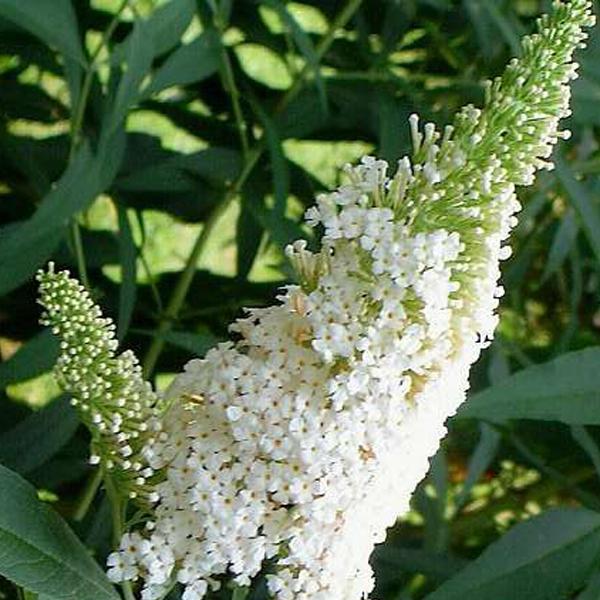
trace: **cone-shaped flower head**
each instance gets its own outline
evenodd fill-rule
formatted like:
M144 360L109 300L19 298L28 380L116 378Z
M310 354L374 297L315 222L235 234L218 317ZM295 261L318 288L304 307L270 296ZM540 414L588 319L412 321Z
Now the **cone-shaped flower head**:
M556 1L553 16L540 19L538 33L524 40L522 58L511 62L503 77L489 84L483 110L467 106L441 135L428 123L421 132L416 116L410 119L414 145L413 159L403 158L390 178L387 163L366 156L358 167L347 168L347 182L334 192L317 198L316 206L307 212L307 223L323 227L322 249L313 255L302 241L289 248L289 256L298 273L300 285L287 287L277 306L253 311L231 328L241 336L237 343L220 344L202 360L192 360L167 392L172 406L162 420L163 431L148 441L142 452L151 467L167 473L156 489L159 498L148 534L132 533L124 537L122 549L108 559L113 580L143 578L143 599L161 598L174 578L186 586L182 600L201 600L217 574L232 572L238 584L245 586L269 558L273 562L268 588L277 600L360 600L374 587L368 560L374 545L384 539L386 529L407 509L412 494L445 432L444 422L464 400L470 367L492 336L497 320L499 261L510 254L504 243L516 221L515 186L530 184L537 169L549 166L548 158L559 136L558 121L569 114L569 84L577 72L571 55L585 40L584 27L593 24L589 0ZM72 379L79 372L66 365Z
M62 388L71 394L73 404L92 435L92 464L100 464L109 472L120 493L148 504L157 498L149 483L154 471L143 458L140 450L159 426L155 413L156 397L150 385L143 380L137 358L128 350L117 356L118 341L115 336L115 327L111 320L103 317L85 289L65 271L55 272L52 263L47 271L37 273L40 284L40 302L44 308L42 323L51 327L54 333L61 338L61 352L55 368L55 375Z

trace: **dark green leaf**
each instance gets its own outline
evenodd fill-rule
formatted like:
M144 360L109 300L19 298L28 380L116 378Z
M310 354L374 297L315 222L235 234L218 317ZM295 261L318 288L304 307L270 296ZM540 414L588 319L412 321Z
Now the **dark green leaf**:
M541 281L545 281L561 267L568 255L577 237L579 227L574 212L571 208L564 216L561 221L552 242L543 275Z
M259 103L257 99L253 98L249 100L264 128L268 148L270 154L274 193L275 195L275 212L282 215L284 214L286 208L289 189L289 171L286 157L285 157L280 136L276 125Z
M140 99L142 82L150 70L154 54L154 46L150 28L147 21L137 20L132 32L127 40L127 50L125 54L125 70L119 82L115 96L106 114L102 129L101 140L101 146L108 146L115 131L120 128L126 117L130 108Z
M59 343L57 338L52 334L50 330L44 330L28 341L9 359L6 362L0 363L0 388L5 387L10 384L17 382L26 380L46 372L50 370L54 364L58 356L59 350Z
M306 62L310 66L311 72L314 76L321 105L322 112L327 113L328 110L325 84L321 76L319 58L315 48L308 34L303 30L284 4L279 0L259 0L265 5L276 11L282 21L289 30L293 38L295 43Z
M561 183L565 191L568 195L571 203L577 212L580 218L581 225L596 256L596 260L600 262L600 212L597 204L595 204L585 185L576 179L572 171L562 158L557 156L555 159L556 172Z
M499 448L501 436L497 431L485 423L480 423L480 439L473 453L469 459L467 474L462 488L460 492L456 497L455 502L456 507L460 508L468 501L470 493L473 487L480 479L489 467L495 458Z
M571 428L571 433L573 438L586 453L590 459L596 470L598 477L600 477L600 450L596 442L585 426L573 425Z
M197 357L203 357L207 351L222 340L208 331L196 333L171 331L164 334L162 337L167 343L185 350ZM147 330L136 329L135 332L140 334L154 337L157 333Z
M220 62L221 43L218 34L213 30L207 30L192 42L182 46L172 53L162 66L158 70L153 79L144 92L144 96L147 97L165 88L177 85L185 85L202 80L212 75L218 70Z
M78 418L76 413L65 396L61 396L40 410L33 413L11 430L0 435L0 461L10 468L22 474L27 474L45 463L57 453L73 436L78 426Z
M600 573L596 573L591 579L585 589L581 594L577 596L576 600L598 600L600 597Z
M117 336L119 340L122 340L126 334L130 324L135 304L136 296L136 267L137 251L126 209L119 205L118 210L119 234L119 252L121 268L121 282L119 292L119 307L117 329Z
M283 249L289 244L298 239L306 238L307 236L298 223L288 218L279 212L268 208L262 203L259 205L252 205L251 210L255 217L265 230L269 233L270 239Z
M155 10L147 21L149 34L153 41L154 55L158 56L170 50L180 41L181 37L190 23L195 11L195 5L194 0L171 0L171 1Z
M0 15L12 21L41 39L48 44L56 48L64 54L73 58L83 65L86 61L81 47L76 16L70 0L15 0L0 0Z
M106 183L103 176L106 166L103 162L103 157L94 156L88 146L83 144L62 177L43 200L35 214L27 221L22 223L8 235L3 236L0 240L0 294L8 292L21 284L48 258L58 245L64 234L63 230L71 216L88 205L103 190Z
M565 354L550 362L529 367L505 379L499 383L471 397L459 411L456 418L475 418L493 421L503 421L509 419L528 419L555 420L570 424L600 424L600 348L590 348Z
M597 564L600 554L600 514L584 509L554 509L515 526L498 541L487 548L480 557L430 595L425 600L506 600L510 598L526 598L530 600L556 600L575 590L583 584Z
M109 583L102 571L89 555L85 547L53 509L38 500L35 489L19 476L0 465L0 561L0 574L32 592L57 600L82 600L87 598L97 600L118 600L119 596Z
M418 572L440 582L450 578L467 565L468 561L445 554L434 553L419 549L400 547L389 544L378 545L373 554L373 561L378 573L383 572L386 578L399 578L402 572Z

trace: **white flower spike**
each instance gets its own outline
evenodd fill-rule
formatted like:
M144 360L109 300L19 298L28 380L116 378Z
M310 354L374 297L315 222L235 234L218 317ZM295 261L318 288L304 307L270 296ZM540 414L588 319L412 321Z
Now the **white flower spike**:
M539 20L538 33L524 39L522 58L513 60L502 77L488 84L484 109L467 106L441 135L430 123L420 130L417 116L409 118L414 147L413 159L403 158L390 178L387 162L365 157L358 166L346 168L348 182L332 193L320 196L306 215L308 224L323 226L322 250L314 255L299 241L287 252L301 284L288 287L275 307L253 310L231 328L240 335L240 342L220 344L202 360L192 360L166 393L171 407L162 418L162 430L128 460L144 461L163 475L148 534L129 533L118 552L108 558L113 579L142 579L142 599L161 598L174 578L185 586L183 600L201 600L220 574L231 573L239 585L247 585L270 558L269 590L276 600L360 600L374 588L369 558L374 545L384 540L387 528L408 509L409 500L446 431L444 423L466 397L469 369L493 335L497 321L499 262L511 253L505 243L519 209L514 186L531 184L536 170L548 167L553 144L566 135L558 131L559 120L569 114L569 83L577 75L572 53L585 42L583 28L594 24L590 0L554 2L554 13Z

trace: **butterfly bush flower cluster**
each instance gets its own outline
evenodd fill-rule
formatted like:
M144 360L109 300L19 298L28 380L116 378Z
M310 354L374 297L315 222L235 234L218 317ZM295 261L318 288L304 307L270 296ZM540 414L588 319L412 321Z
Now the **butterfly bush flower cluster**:
M444 423L465 398L470 366L490 340L497 322L499 263L511 254L506 242L519 208L514 186L530 184L537 169L550 167L550 151L559 138L558 121L569 114L569 83L577 74L571 55L586 39L582 28L593 23L588 0L555 3L553 16L540 19L538 32L524 40L522 58L513 60L502 77L488 84L484 109L467 106L441 134L431 123L420 128L416 115L410 119L414 150L412 158L403 158L391 174L387 162L366 156L358 166L345 168L345 182L334 192L320 196L306 215L307 223L322 230L321 249L313 254L302 240L289 247L287 254L298 275L298 284L285 287L275 306L251 310L231 327L239 341L220 344L200 360L191 360L165 393L168 409L147 435L136 460L161 477L152 489L157 499L145 528L124 535L120 549L109 557L109 576L115 581L140 580L143 600L161 599L176 581L183 585L183 600L201 600L228 573L242 587L266 567L269 592L277 600L358 600L367 596L374 584L368 557L396 519L408 509L409 500L446 431ZM83 388L76 376L88 370L88 344L97 344L89 329L75 330L67 322L78 310L50 305L50 311L66 341L66 388L87 391L107 379L103 370ZM108 389L111 399L98 418L91 403L91 423L107 427L135 401ZM66 286L66 275L46 275L45 305L54 287ZM130 383L139 403L151 394L142 384ZM128 354L125 369L136 383L140 376ZM89 336L87 344L73 341L80 333Z

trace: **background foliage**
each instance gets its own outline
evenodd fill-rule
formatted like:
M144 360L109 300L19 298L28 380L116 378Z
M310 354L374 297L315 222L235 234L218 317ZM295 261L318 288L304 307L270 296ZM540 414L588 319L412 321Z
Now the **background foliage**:
M49 374L57 353L57 341L39 327L34 270L51 259L79 274L118 326L119 339L143 357L146 373L163 387L183 363L227 336L227 326L245 307L270 304L289 275L281 248L306 232L298 222L316 193L336 185L338 167L370 151L393 162L408 151L407 115L415 111L441 125L461 104L482 100L482 79L496 74L518 49L518 39L550 3L533 0L331 0L292 2L267 0L0 0L0 462L0 574L0 598L95 599L118 598L83 545L101 565L111 545L109 507L87 463L87 437ZM473 398L450 424L450 434L414 498L413 511L395 527L373 556L379 600L600 598L600 351L598 347L600 279L600 155L596 136L600 120L600 35L597 31L583 57L582 77L575 87L572 141L560 145L556 171L539 178L536 187L521 194L524 208L514 240L514 256L505 266L501 325L497 339L473 373ZM225 587L218 598L243 598L243 592ZM260 583L248 598L263 598Z

